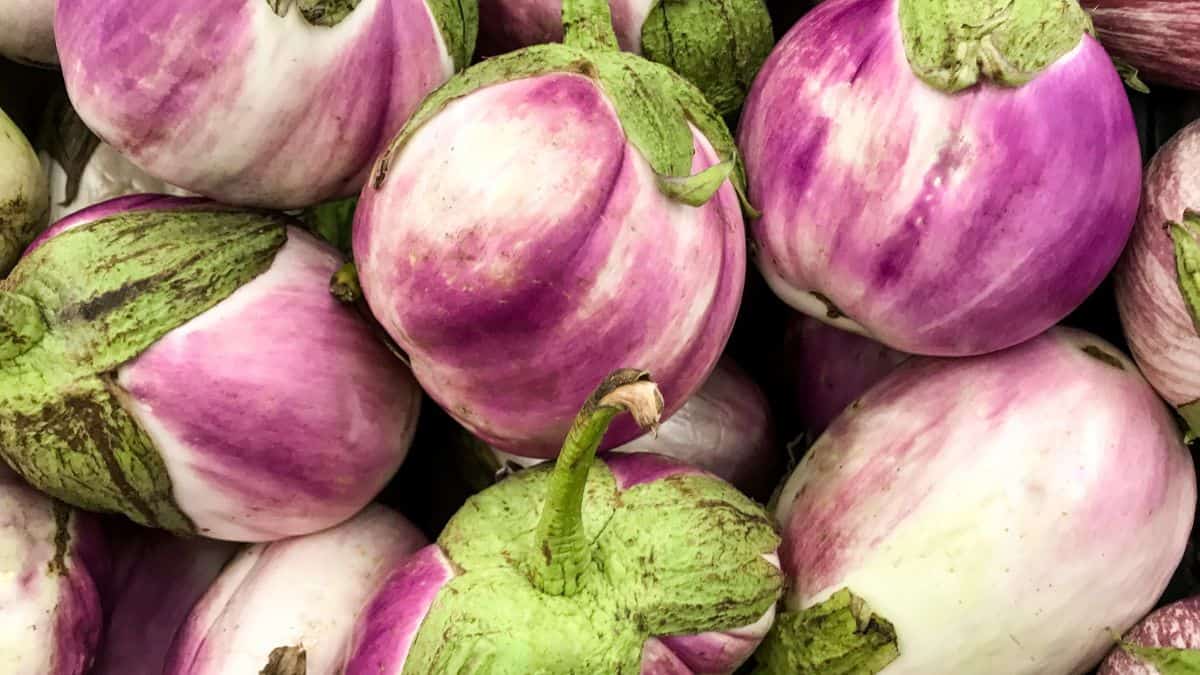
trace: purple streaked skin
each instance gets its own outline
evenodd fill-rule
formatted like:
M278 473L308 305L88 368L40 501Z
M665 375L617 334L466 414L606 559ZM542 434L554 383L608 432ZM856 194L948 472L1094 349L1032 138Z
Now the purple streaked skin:
M1200 399L1200 339L1179 287L1173 242L1165 223L1181 221L1185 210L1200 208L1200 124L1193 123L1181 131L1160 149L1147 168L1142 201L1134 233L1115 275L1116 296L1123 328L1134 356L1145 376L1168 402L1178 406Z
M60 0L55 25L63 72L74 108L92 130L147 173L185 189L235 204L276 208L298 208L358 192L373 161L427 93L445 81L453 71L452 60L424 0L366 0L341 23L331 28L310 26L293 6L285 18L276 16L265 0L185 0L165 3L152 0Z
M481 0L479 4L480 19L479 52L481 56L494 56L528 46L563 41L562 0ZM612 23L620 49L640 54L642 26L655 3L645 0L609 0Z
M787 377L794 403L793 409L809 434L815 439L837 415L909 356L859 334L837 328L804 314L796 314L788 324L785 340L785 354Z
M161 531L145 529L114 519L108 526L114 550L114 569L109 583L104 590L105 631L96 662L90 675L162 675L167 651L176 632L191 610L239 548L237 544L200 538L186 539Z
M1083 6L1091 13L1098 37L1110 53L1137 68L1140 76L1145 80L1193 90L1200 89L1200 47L1194 37L1200 29L1200 0L1088 0Z
M1111 270L1127 240L1137 208L1141 163L1133 116L1120 79L1100 44L1086 34L1076 48L1019 89L983 83L953 96L930 87L914 76L904 53L895 0L829 0L808 14L780 41L755 80L740 123L739 144L746 161L751 201L764 215L750 226L759 268L777 294L796 309L864 334L903 352L956 356L983 353L1014 345L1046 330L1080 304ZM833 320L814 292L826 295L845 317Z
M360 614L348 654L344 675L400 675L414 640L440 589L458 574L456 566L434 543L398 565L388 576ZM643 653L641 675L715 675L731 673L747 660L767 633L773 622L776 609L772 606L758 621L751 625L727 631L683 636L663 636L647 640ZM701 474L702 470L669 457L647 453L604 453L598 457L609 467L620 491L678 475ZM779 566L778 557L772 553L768 559Z
M1200 596L1195 596L1157 609L1122 637L1125 641L1145 647L1163 647L1194 650L1200 649ZM1119 647L1113 649L1098 671L1098 675L1159 675L1159 670L1153 666L1133 657Z
M267 663L272 651L280 647L299 647L305 649L308 675L335 675L345 658L357 614L390 571L428 543L420 531L402 516L385 507L373 504L354 518L334 528L303 537L252 546L239 554L198 602L175 637L162 675L227 675L231 673L258 673Z
M704 207L689 207L660 193L650 166L627 141L612 107L594 82L582 76L558 73L486 87L452 103L414 134L392 164L382 188L365 188L355 217L354 248L364 294L377 318L410 357L415 375L429 395L472 432L498 449L533 457L554 457L579 405L614 364L633 364L654 373L672 415L700 387L715 365L729 337L746 275L744 233L737 197L728 181ZM623 417L606 436L604 447L615 447L641 434L632 420ZM695 132L694 174L716 162L708 142Z
M909 359L833 422L784 486L776 515L784 534L783 569L793 584L784 600L789 610L805 609L845 586L896 626L901 656L887 668L888 675L995 672L1016 675L1088 672L1112 646L1112 633L1127 630L1153 607L1183 555L1196 507L1195 471L1173 416L1132 364L1110 345L1084 332L1057 328L1017 347L973 359Z
M53 501L26 485L5 466L0 472L0 576L4 581L0 585L0 666L6 675L85 675L92 665L103 626L103 620L98 585L105 582L109 564L107 549L96 517L76 510L64 510L69 513L61 567L57 563L59 527Z
M382 345L359 315L335 300L328 290L329 279L344 262L334 249L294 226L288 228L288 239L269 269L213 308L172 331L117 371L117 382L125 391L124 403L152 439L167 466L176 502L204 536L239 541L269 541L324 529L348 519L372 500L399 468L413 439L422 395L410 372ZM93 220L128 211L229 208L198 198L139 195L113 199L67 217L49 229L51 235Z

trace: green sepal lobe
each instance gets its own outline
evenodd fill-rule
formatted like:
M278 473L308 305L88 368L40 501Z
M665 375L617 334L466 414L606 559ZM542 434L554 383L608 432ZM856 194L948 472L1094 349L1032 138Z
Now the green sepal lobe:
M1200 650L1165 647L1147 647L1126 641L1119 641L1120 648L1132 657L1154 667L1160 675L1200 675Z
M9 464L34 486L59 499L88 510L123 513L136 522L180 532L191 532L194 526L175 504L166 468L153 444L123 403L127 395L117 383L116 372L167 333L209 309L268 268L287 237L283 219L262 214L221 211L147 212L125 213L83 225L55 236L24 258L0 286L0 292L32 301L45 324L43 336L31 347L14 355L13 339L0 343L0 352L11 356L0 361L0 450Z
M1175 257L1178 286L1196 331L1200 335L1200 242L1196 241L1200 233L1200 213L1188 209L1180 222L1166 224L1173 243Z
M775 624L755 655L757 675L874 675L898 658L899 652L896 633L891 623L873 613L862 599L856 596L848 589L842 588L822 603L798 612L785 612L778 615Z
M899 19L905 51L914 74L931 86L951 94L973 86L983 78L999 85L1017 87L1029 82L1049 66L1076 47L1084 34L1094 34L1090 17L1075 0L899 0Z

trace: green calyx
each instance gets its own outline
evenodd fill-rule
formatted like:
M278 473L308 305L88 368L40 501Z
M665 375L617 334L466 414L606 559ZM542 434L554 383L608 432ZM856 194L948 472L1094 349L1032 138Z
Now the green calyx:
M352 256L352 241L353 223L358 201L358 195L347 198L328 202L307 208L300 213L299 217L309 231L333 245L348 258Z
M427 0L427 4L440 31L448 53L451 57L456 71L461 71L469 65L474 54L479 24L478 0Z
M778 615L774 626L755 655L755 675L876 675L899 656L897 637L893 625L872 613L863 600L844 587L822 603L798 612L786 612Z
M659 0L643 23L641 34L641 53L647 59L667 66L697 86L721 115L731 114L740 107L757 73L773 46L773 30L769 14L763 0Z
M340 23L356 8L361 0L265 0L277 16L285 16L292 6L295 6L307 22L314 26L329 27L335 26Z
M1178 285L1196 331L1200 335L1200 241L1200 212L1186 210L1181 221L1167 223L1167 229L1172 239L1175 256Z
M428 96L377 161L369 183L378 190L385 182L394 158L401 153L411 136L453 101L488 86L555 73L575 74L595 81L613 105L626 136L657 174L660 191L671 199L694 206L706 204L724 182L722 172L732 182L747 216L754 217L758 215L746 198L745 171L734 140L718 112L699 89L666 66L618 50L607 0L565 0L563 4L565 43L533 46L483 61L458 74ZM723 167L692 174L692 163L695 152L692 126L708 140Z
M1085 33L1093 34L1091 19L1075 0L899 0L899 20L906 54L914 73L929 85L950 93L968 88L985 79L1000 85L1016 87L1027 83L1076 46Z
M42 167L34 150L19 128L4 112L0 109L0 279L15 265L23 250L47 224L49 211L49 193Z
M23 258L0 288L0 453L30 484L61 500L87 510L122 513L138 523L186 533L195 529L173 500L170 477L154 445L125 406L129 395L117 383L117 371L166 334L220 302L266 269L287 237L282 219L254 213L185 211L146 211L114 215L59 234Z
M486 672L496 675L536 673L638 673L645 641L651 637L733 629L754 623L775 603L782 589L782 573L763 556L775 551L780 541L763 509L726 483L705 474L681 474L622 489L606 463L593 457L611 420L626 410L642 425L652 425L662 410L662 400L657 388L642 371L617 371L588 399L571 429L558 461L521 471L469 499L442 532L438 543L460 573L443 587L419 629L403 670L406 675L436 672Z
M1200 650L1172 648L1168 647L1147 647L1121 640L1117 642L1121 649L1133 658L1153 667L1161 675L1200 675Z

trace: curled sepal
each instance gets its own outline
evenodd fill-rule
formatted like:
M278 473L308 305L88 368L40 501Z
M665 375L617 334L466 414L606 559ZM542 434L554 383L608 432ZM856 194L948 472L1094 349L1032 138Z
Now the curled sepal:
M700 173L681 178L666 176L658 176L658 184L660 191L674 200L693 206L701 206L710 199L733 172L735 166L733 160L726 160L708 168Z
M759 675L873 675L880 672L899 656L897 636L891 623L873 613L862 599L854 595L849 589L843 588L822 603L798 612L786 612L779 615L775 624L755 656L757 664L754 672Z
M1188 209L1179 223L1168 223L1168 229L1174 245L1178 285L1195 329L1200 334L1200 245L1197 241L1197 236L1200 232L1200 214Z
M588 475L600 443L613 419L622 412L629 412L642 428L656 428L664 406L663 397L647 372L630 369L621 369L610 374L589 397L575 419L551 474L545 504L538 522L536 538L542 543L530 564L533 583L545 594L570 596L578 591L591 558L584 533L582 510Z
M307 653L303 646L276 647L269 655L268 662L258 675L307 675Z
M1093 34L1091 19L1075 0L899 0L899 18L906 55L915 75L930 85L950 94L973 86L983 78L999 85L1016 87L1027 83L1076 46L1085 33Z
M5 361L21 355L28 351L41 340L45 333L47 327L35 302L24 295L0 290L0 361Z
M1140 78L1139 70L1129 62L1114 56L1110 56L1117 71L1128 88L1139 93L1146 94L1150 94L1150 89Z
M1161 675L1200 675L1200 650L1172 648L1168 647L1146 647L1126 641L1119 641L1120 648L1132 657L1154 668Z
M545 44L534 46L483 61L452 78L425 98L421 104L375 163L369 184L375 189L381 188L388 174L393 158L401 152L413 134L454 100L466 96L483 87L554 72L576 73L590 77L595 75L595 68L584 52L557 44Z

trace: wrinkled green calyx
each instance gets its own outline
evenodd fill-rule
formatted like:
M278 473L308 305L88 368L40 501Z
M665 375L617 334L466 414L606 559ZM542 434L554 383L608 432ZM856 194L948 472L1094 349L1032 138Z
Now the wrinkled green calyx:
M356 7L361 0L265 0L277 16L285 16L291 7L295 6L307 22L314 26L331 27L341 23Z
M731 162L730 176L745 212L752 217L758 215L746 199L744 169L735 143L725 123L700 90L666 66L618 50L607 0L565 0L563 4L564 43L537 45L483 61L454 77L426 98L374 166L370 184L377 190L385 183L392 162L415 132L453 101L488 86L555 73L575 74L594 80L613 105L629 142L641 153L659 177L659 189L670 198L694 206L705 205L724 181L714 181L714 172L691 173L695 149L690 123L709 141L721 162Z
M510 674L565 672L596 673L638 673L644 644L652 636L688 634L741 627L756 622L778 598L782 584L781 572L763 556L775 551L779 540L765 511L732 487L707 475L678 475L620 490L608 465L595 459L596 448L613 417L627 410L642 424L651 424L661 412L662 398L644 373L618 370L588 400L572 428L558 461L522 471L470 499L446 527L438 542L460 573L443 587L418 632L404 667L404 674L465 671Z
M6 274L18 260L23 250L47 224L49 211L49 196L45 178L39 159L28 141L17 125L0 109L0 279Z
M427 4L439 28L448 53L451 57L456 71L460 71L469 65L474 54L479 24L478 7L478 0L427 0Z
M0 285L0 454L31 484L56 498L88 510L123 513L136 522L185 533L194 528L173 500L170 477L152 442L123 404L128 395L117 382L117 371L167 333L210 308L268 268L287 235L282 219L261 214L232 212L166 211L119 214L61 233L26 256Z
M1133 658L1154 667L1160 675L1200 675L1200 650L1183 649L1164 647L1146 647L1125 641L1119 641L1120 648Z
M773 47L773 30L769 13L762 0L661 0L653 8L643 24L641 35L641 52L647 59L667 66L697 86L721 115L731 114L740 107L757 73Z
M908 60L915 74L931 86L952 93L973 86L983 79L1005 86L1019 86L1027 83L1064 55L1076 47L1085 33L1093 33L1091 19L1075 0L899 0L899 21Z
M873 675L881 671L899 656L896 633L892 624L872 613L864 601L846 589L841 589L824 602L799 612L786 612L778 615L774 626L755 655L757 675Z

